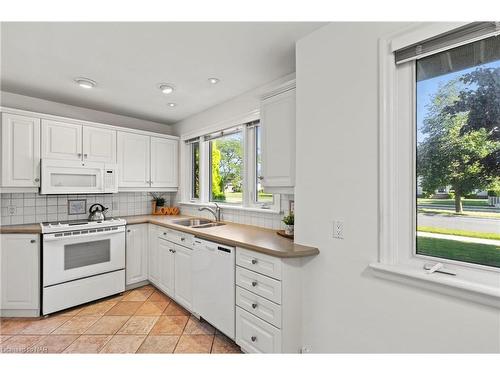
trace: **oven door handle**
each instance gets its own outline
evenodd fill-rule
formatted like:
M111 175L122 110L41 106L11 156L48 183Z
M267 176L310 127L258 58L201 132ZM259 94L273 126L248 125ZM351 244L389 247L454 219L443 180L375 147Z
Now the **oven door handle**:
M43 241L46 242L60 241L69 242L73 242L72 240L79 240L76 242L81 242L81 239L87 238L110 237L125 232L125 227L119 227L118 229L106 231L98 232L73 234L65 236L63 231L62 236L55 236L62 233L58 233L44 234L43 237Z

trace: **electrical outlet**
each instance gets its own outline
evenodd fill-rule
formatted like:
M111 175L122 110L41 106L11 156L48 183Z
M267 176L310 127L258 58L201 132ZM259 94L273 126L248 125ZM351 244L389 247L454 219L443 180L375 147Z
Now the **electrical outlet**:
M344 238L344 222L340 220L334 220L333 223L333 238L342 239Z
M8 208L8 214L11 216L15 215L17 211L17 210L16 206L12 205L10 205L6 208Z

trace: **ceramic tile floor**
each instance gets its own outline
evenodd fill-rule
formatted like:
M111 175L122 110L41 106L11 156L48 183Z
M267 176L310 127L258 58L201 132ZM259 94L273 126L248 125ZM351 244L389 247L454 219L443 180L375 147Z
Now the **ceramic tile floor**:
M148 285L126 292L122 295L112 297L54 314L46 318L0 318L0 353L241 353L238 346L207 323L200 321L186 310L152 286Z

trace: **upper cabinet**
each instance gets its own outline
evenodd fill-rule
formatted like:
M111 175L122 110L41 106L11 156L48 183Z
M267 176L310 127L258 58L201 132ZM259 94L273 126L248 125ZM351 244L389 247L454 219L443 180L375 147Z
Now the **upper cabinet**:
M42 120L42 158L69 160L82 160L82 125L49 120Z
M172 139L153 137L151 137L151 187L177 187L178 183L178 168L177 164L178 150L178 141Z
M1 177L1 187L12 187L35 188L39 187L40 181L40 119L31 117L17 115L6 113L2 113L1 140L1 166L2 170Z
M174 139L158 137L153 137L125 132L118 132L117 142L118 158L117 158L119 174L119 188L145 188L165 190L169 191L176 190L178 185L178 140Z
M267 192L280 193L292 193L295 185L295 151L296 117L295 82L290 82L280 87L263 97L261 104L262 154L262 184Z
M119 187L150 187L150 136L124 132L118 132L117 141L117 149L118 153L117 157L118 165Z
M92 161L110 163L116 163L116 149L117 151L116 142L117 132L113 130L95 127L85 126L83 128L83 155L84 161Z
M110 163L116 163L116 131L99 127L83 126L79 124L69 123L50 120L42 120L42 158L69 160L96 161Z

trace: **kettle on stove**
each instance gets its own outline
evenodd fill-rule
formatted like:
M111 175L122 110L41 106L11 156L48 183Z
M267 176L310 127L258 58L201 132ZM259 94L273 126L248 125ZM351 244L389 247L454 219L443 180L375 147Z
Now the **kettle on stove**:
M91 221L103 221L106 219L105 214L107 210L108 212L108 208L106 208L102 205L97 203L90 206L89 211L89 216L88 220Z

